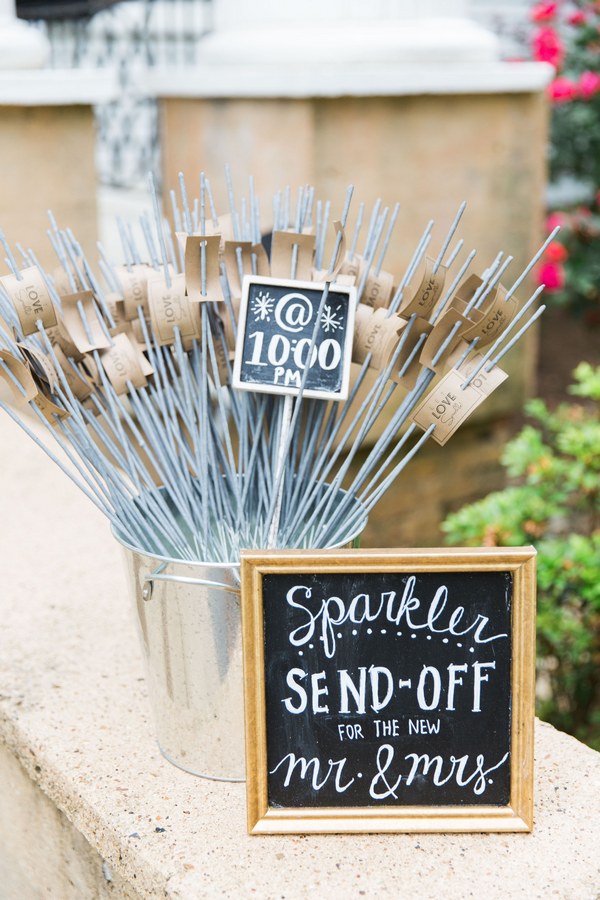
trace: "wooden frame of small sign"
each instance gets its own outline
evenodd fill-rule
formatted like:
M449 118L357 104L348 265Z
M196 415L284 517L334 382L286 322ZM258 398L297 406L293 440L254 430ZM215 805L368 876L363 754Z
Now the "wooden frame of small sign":
M250 834L354 832L530 832L533 818L533 741L535 670L535 549L528 548L329 551L244 551L241 560L246 734L248 830Z
M243 280L232 379L233 388L273 394L298 395L314 329L314 316L326 286L322 283L251 275L246 275ZM349 385L356 299L356 288L331 282L319 330L323 334L312 349L310 371L303 392L304 397L337 400L347 399Z

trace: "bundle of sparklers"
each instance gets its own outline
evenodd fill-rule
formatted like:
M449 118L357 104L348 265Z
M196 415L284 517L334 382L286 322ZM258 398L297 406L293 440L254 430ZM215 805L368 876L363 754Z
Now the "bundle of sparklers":
M512 260L501 253L478 275L468 272L476 252L464 253L462 239L452 246L465 204L436 246L430 221L404 270L398 276L383 269L398 213L377 202L368 215L360 203L351 234L347 224L353 190L349 187L339 220L332 221L330 204L316 200L311 187L274 196L270 258L261 239L259 204L250 178L248 197L237 202L229 173L227 213L218 212L208 179L201 175L198 198L190 200L181 175L178 194L170 192L173 228L162 214L152 182L152 215L143 214L137 230L119 221L124 263L116 266L99 244L98 270L89 263L71 230L62 230L50 215L49 237L57 257L56 269L45 271L31 249L11 248L0 234L10 272L0 279L0 374L18 399L27 402L52 439L48 440L9 404L0 404L106 515L121 538L149 554L191 561L235 562L245 547L325 547L341 545L364 526L368 513L427 440L444 441L506 376L497 364L544 309L534 307L541 287L522 305L514 296L546 244L507 290L500 281ZM243 352L239 338L240 298L253 279L267 287L255 297L247 317L257 325L270 323L278 295L268 288L278 281L314 284L322 296L315 325L296 359L295 379L286 391L232 387L235 356ZM354 371L344 400L310 391L309 371L320 341L345 326ZM344 320L326 300L335 289L344 290L350 307ZM280 339L279 349L297 345Z

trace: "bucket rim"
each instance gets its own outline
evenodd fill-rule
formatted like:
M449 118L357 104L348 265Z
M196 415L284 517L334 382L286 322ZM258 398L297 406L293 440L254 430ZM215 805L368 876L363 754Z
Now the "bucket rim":
M115 540L123 547L139 555L168 564L183 566L223 569L240 569L240 560L227 562L220 561L216 562L205 560L188 560L165 556L143 549L122 538L115 525L111 524L110 529ZM365 511L365 520L361 521L353 533L344 540L324 549L334 550L343 548L358 538L362 533L368 522L368 516ZM282 548L289 550L295 548Z
M196 560L189 560L165 556L143 549L129 542L122 537L115 525L111 524L110 528L113 536L118 543L125 548L137 554L151 558L155 560L180 566L207 567L221 569L240 568L240 560L228 562L219 561L219 562Z
M137 546L124 537L115 523L111 523L110 527L112 535L120 545L132 552L161 562L172 565L221 569L240 569L240 559L229 561L191 560L161 555ZM368 523L368 513L361 501L354 494L352 498L357 507L360 507L363 514L349 535L334 544L322 549L329 549L334 550L343 548L355 542L362 534ZM347 489L339 488L341 494L348 494ZM276 548L291 550L308 548ZM163 490L162 486L159 490Z

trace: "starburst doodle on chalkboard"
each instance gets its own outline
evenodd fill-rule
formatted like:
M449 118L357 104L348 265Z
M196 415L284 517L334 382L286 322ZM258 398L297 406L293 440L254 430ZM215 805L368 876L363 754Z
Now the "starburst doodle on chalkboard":
M343 316L338 315L342 305L337 305L334 311L329 305L324 310L321 317L322 330L327 333L331 332L335 332L339 330L343 330Z
M251 309L255 322L262 321L270 321L273 308L275 302L275 298L271 296L268 290L266 291L259 291L252 301Z

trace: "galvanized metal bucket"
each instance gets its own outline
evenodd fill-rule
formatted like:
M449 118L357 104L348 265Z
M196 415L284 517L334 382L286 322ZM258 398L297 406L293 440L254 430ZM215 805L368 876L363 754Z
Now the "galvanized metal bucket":
M163 755L175 765L193 774L218 780L243 781L245 777L242 648L239 579L239 561L227 563L190 563L153 555L131 545L113 528L113 535L124 548L146 665L149 694L154 714L158 744ZM345 536L343 546L353 545L366 525L366 514L350 535Z

